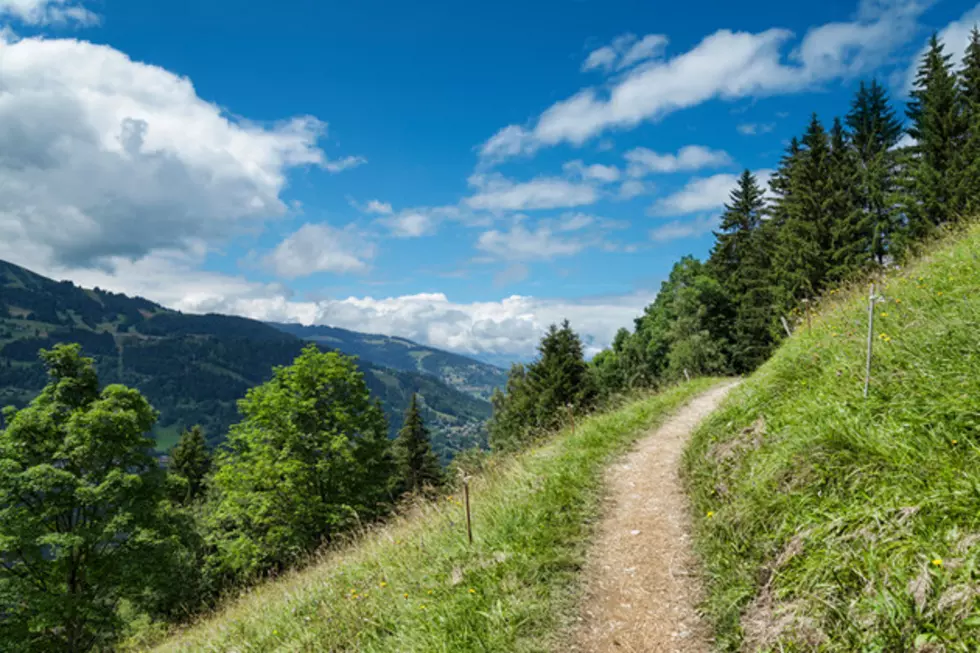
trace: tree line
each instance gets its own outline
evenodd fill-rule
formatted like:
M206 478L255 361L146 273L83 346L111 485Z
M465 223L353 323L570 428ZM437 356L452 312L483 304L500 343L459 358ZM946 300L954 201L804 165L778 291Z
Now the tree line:
M861 83L844 118L834 118L828 129L814 113L802 135L791 140L766 188L748 169L742 173L725 206L711 251L705 262L687 255L675 264L653 303L635 321L633 330L620 329L610 347L586 363L579 340L567 322L546 334L534 363L512 367L506 389L493 397L494 414L489 427L491 447L507 450L519 448L558 423L568 407L586 411L610 397L637 388L656 388L689 375L748 373L766 361L785 334L782 318L791 321L830 289L905 259L923 242L945 226L977 211L980 200L980 32L975 27L959 67L934 35L919 64L903 122L892 107L885 88L875 80Z
M307 346L292 365L276 368L271 381L251 389L239 403L241 420L234 426L226 444L211 453L200 427L186 431L172 452L171 464L164 469L153 455L153 440L148 437L158 414L138 391L116 383L101 389L92 358L83 356L79 344L61 344L39 353L50 375L48 384L25 409L7 409L0 438L0 651L75 651L106 650L135 622L179 620L215 602L224 591L286 567L357 525L386 515L402 493L426 493L441 485L445 477L430 442L417 397L413 396L397 439L390 441L383 410L371 396L353 358Z

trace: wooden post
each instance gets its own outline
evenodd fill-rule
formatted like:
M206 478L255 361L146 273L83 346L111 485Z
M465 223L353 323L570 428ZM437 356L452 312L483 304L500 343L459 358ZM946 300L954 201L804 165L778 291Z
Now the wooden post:
M875 290L875 285L873 282L870 287L869 297L868 316L867 354L866 363L866 371L863 395L865 399L868 398L870 381L872 358L873 342L874 320Z
M464 478L464 496L468 541L472 546L473 540L471 518L470 501L469 482L469 478Z
M690 382L691 378L687 369L688 368L684 368L684 374L687 381Z
M780 319L783 327L788 337L792 336L792 332L784 316L781 316Z

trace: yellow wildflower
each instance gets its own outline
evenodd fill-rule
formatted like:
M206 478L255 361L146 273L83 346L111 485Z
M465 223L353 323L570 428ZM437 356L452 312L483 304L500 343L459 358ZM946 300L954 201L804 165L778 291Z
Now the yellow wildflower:
M387 582L385 581L381 581L379 585L383 588L387 586Z
M932 564L935 566L940 567L943 565L943 560L939 558L937 558L932 560Z
M404 593L403 596L406 600L407 599L409 595L407 594L409 593Z
M709 519L714 517L714 511L708 511L706 515Z
M470 594L475 594L476 592L477 591L473 588L471 588L468 590Z

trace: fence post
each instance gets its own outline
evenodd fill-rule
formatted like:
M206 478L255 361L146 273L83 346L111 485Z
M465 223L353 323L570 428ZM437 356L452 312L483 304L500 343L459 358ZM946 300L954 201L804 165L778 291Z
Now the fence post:
M783 327L788 337L792 337L792 332L784 316L780 316L780 319Z
M688 368L684 368L684 374L687 381L690 382L691 378L687 369Z
M872 358L873 342L874 320L875 290L875 285L873 282L870 287L869 297L868 316L867 356L866 361L866 370L864 388L863 394L864 398L868 398L870 381Z
M471 518L470 502L469 481L469 477L464 477L464 496L468 541L472 546L473 540Z

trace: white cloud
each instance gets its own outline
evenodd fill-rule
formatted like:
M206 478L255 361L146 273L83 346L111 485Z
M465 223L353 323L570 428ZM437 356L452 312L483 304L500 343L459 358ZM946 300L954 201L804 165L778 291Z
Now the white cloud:
M980 3L967 11L958 19L949 23L937 34L938 38L944 45L945 54L952 56L952 61L957 69L961 67L962 59L969 41L971 29L980 22ZM911 63L906 73L904 89L906 93L912 89L918 68L924 55L928 49L927 45L921 48Z
M587 246L584 242L556 235L548 225L540 225L533 231L529 230L521 224L517 224L508 231L492 230L484 232L480 235L476 244L477 249L498 259L519 261L540 260L549 260L557 257L577 254Z
M650 238L655 241L662 242L704 235L710 232L717 227L720 221L718 215L711 215L698 217L686 221L676 220L650 230Z
M322 167L332 173L336 173L362 165L367 163L367 159L361 156L348 156L338 160L325 160L321 163Z
M594 216L582 213L566 213L560 217L557 227L558 231L566 232L577 231L590 226L596 223L596 219Z
M435 233L441 223L447 220L453 220L471 226L485 226L487 221L479 216L453 205L431 207L416 207L403 210L377 221L388 228L392 235L398 238L412 238L430 235Z
M661 55L668 41L666 36L657 34L646 35L638 41L636 36L632 34L624 34L615 38L610 45L604 46L591 52L586 59L581 68L582 72L600 69L605 72L626 69L638 63Z
M440 292L382 298L363 297L309 302L291 302L284 299L234 299L218 309L259 319L324 324L371 333L383 333L406 338L428 345L466 354L511 358L526 358L534 355L537 344L549 325L567 318L584 339L588 355L593 355L609 344L619 328L630 323L656 297L654 292L639 292L627 295L574 299L547 299L516 295L492 302L456 303Z
M653 185L638 179L630 179L622 183L619 189L618 198L624 200L628 200L654 191Z
M776 125L769 123L761 124L757 123L744 123L737 125L736 129L740 134L749 136L763 134L772 132Z
M730 194L738 182L739 175L731 174L719 174L704 178L694 178L688 181L682 189L670 195L656 201L650 209L651 215L664 216L682 215L721 208L729 199ZM773 171L766 169L753 172L761 188L765 187Z
M653 173L670 173L682 171L691 171L704 168L729 166L734 162L726 152L696 145L689 145L680 149L677 154L661 154L640 146L625 153L624 157L628 162L627 174L631 177L638 178Z
M499 145L506 133L509 141L519 133L520 152L526 153L561 143L579 145L611 129L630 129L645 121L657 120L673 112L714 99L728 99L798 92L830 79L852 77L868 71L883 63L894 49L908 41L915 34L918 18L926 6L926 0L864 0L854 21L828 24L811 29L787 56L783 52L794 37L791 31L776 28L756 33L720 30L706 37L691 50L669 59L652 61L631 70L607 88L586 88L546 109L531 127L512 125L501 130L484 145L482 150L489 160L498 161L510 155Z
M393 213L393 206L389 203L375 199L367 202L361 210L366 213L385 215L389 215Z
M498 174L485 175L477 174L470 177L470 184L477 189L477 193L464 201L471 209L497 211L514 211L573 207L591 204L597 200L597 190L589 183L577 183L555 177L538 177L526 182L516 183Z
M523 154L531 154L537 150L537 146L531 133L517 125L511 125L499 131L478 149L482 164L491 164Z
M99 23L99 17L74 0L0 0L0 17L6 17L15 19L32 26L51 25L66 25L91 26Z
M617 181L620 177L620 170L615 166L596 164L586 165L580 160L573 160L563 164L563 172L570 177L601 183L611 183Z
M330 272L339 273L362 272L368 269L367 260L374 256L374 246L362 240L352 226L342 230L336 229L325 224L306 224L286 238L270 253L263 258L263 263L278 275L289 279L307 276L319 272Z
M29 249L32 263L80 267L113 265L120 258L138 259L156 250L190 248L195 241L212 242L260 225L262 221L288 212L281 197L290 168L308 165L330 167L317 143L327 125L308 115L267 127L230 118L221 108L198 97L191 82L159 67L136 62L110 47L79 41L30 38L2 45L4 93L0 94L0 212L0 255L22 260Z

